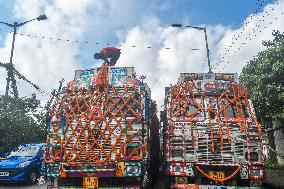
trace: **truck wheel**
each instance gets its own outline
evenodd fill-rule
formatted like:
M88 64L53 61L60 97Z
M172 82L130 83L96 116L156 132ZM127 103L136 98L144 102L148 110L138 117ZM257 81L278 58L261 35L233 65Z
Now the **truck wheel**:
M169 176L165 176L164 178L163 176L163 179L165 182L166 187L164 188L169 189L171 188L172 181L171 183L171 178Z

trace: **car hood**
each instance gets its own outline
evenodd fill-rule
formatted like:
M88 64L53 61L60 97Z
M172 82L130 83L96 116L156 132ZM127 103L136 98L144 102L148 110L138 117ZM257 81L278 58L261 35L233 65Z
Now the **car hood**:
M29 160L32 161L33 157L9 157L11 158L4 159L0 159L0 169L15 168L17 168L17 164L18 166L19 164Z

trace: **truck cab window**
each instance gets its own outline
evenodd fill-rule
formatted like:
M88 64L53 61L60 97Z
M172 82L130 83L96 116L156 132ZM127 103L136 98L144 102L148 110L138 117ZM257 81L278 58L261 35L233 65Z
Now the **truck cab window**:
M230 105L225 109L225 114L223 110L222 112L221 115L223 117L232 118L236 118L241 117L250 118L250 115L244 102L242 101L240 102L228 104ZM229 103L228 101L223 99L221 103L219 103L220 108L221 110L223 105L224 106L228 103Z

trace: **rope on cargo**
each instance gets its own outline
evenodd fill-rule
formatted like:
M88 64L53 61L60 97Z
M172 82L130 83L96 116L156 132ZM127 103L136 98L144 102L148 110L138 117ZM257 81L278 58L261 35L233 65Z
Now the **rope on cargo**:
M238 123L241 132L247 132L250 127L250 124L247 124L247 119L245 113L243 109L243 105L248 109L250 117L249 117L256 126L258 130L258 138L261 143L261 129L255 117L248 100L248 96L247 91L242 89L240 85L233 82L229 83L227 87L226 85L224 91L219 97L214 97L206 95L199 85L195 83L195 81L191 79L191 80L179 83L170 87L170 93L169 108L166 110L170 113L169 124L169 132L173 134L174 125L171 125L172 122L171 117L176 117L182 119L187 119L190 123L190 129L192 140L192 148L194 148L193 125L194 117L198 114L205 114L209 122L209 126L211 143L211 149L214 154L214 136L213 127L211 119L211 114L216 115L217 119L217 124L219 127L219 133L218 133L222 150L224 146L223 129L222 131L223 124L223 120L221 119L221 115L224 120L226 129L226 137L229 143L231 142L230 133L230 128L229 119L226 110L232 106L234 106L235 115L233 116L234 122ZM207 108L204 108L204 99L208 99L208 104ZM195 110L190 110L189 105L194 106ZM217 103L219 104L219 109L214 106L218 106ZM200 95L197 98L196 95Z
M56 102L52 105L50 117L52 121L50 125L50 133L58 133L62 127L59 121L63 115L66 122L63 132L63 140L56 140L56 138L49 137L48 144L54 144L60 146L59 150L53 147L47 150L46 163L53 163L58 161L72 165L80 165L84 161L88 161L88 163L94 163L115 162L119 161L123 158L129 158L137 160L142 159L147 152L147 143L144 142L145 138L143 138L136 133L139 131L134 131L132 125L136 122L144 122L143 115L144 105L142 100L144 97L139 87L135 85L131 86L125 85L122 87L117 87L108 85L108 69L105 63L103 64L96 79L96 84L91 85L87 88L79 88L75 86L68 86L64 88ZM126 157L126 148L127 144L134 144L134 140L138 140L141 145L133 145ZM65 174L62 170L64 166L62 166L61 173ZM114 158L111 154L115 154Z

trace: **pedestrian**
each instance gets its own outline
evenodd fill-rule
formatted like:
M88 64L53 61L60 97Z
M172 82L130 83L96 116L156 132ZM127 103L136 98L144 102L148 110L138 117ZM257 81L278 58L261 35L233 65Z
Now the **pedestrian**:
M94 56L95 59L100 59L104 60L107 64L109 66L114 66L119 58L121 53L120 51L121 50L114 47L105 47L107 48L103 48L100 52L101 53L95 53ZM110 58L110 60L107 59Z

